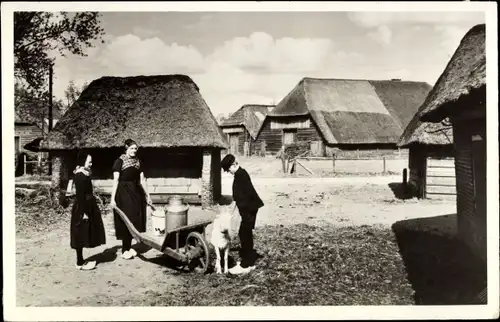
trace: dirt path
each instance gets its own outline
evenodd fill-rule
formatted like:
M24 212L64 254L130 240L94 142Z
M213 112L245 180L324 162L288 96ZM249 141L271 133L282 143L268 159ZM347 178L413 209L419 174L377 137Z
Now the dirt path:
M23 306L118 305L126 305L128 300L137 303L138 299L157 293L161 294L170 285L179 283L175 267L155 250L139 249L142 258L126 261L117 256L120 250L118 241L112 236L108 235L108 245L94 249L84 251L84 257L93 256L100 262L96 270L88 272L78 271L74 268L75 254L69 247L69 223L63 223L48 234L29 236L18 234L16 247L17 283L17 306ZM257 227L268 225L281 225L286 226L301 223L320 225L327 223L339 226L354 225L389 225L397 221L412 218L436 216L455 212L455 200L441 201L418 201L414 200L402 201L396 199L388 184L401 181L399 177L316 178L285 178L253 179L254 184L266 205L258 212ZM231 177L225 176L222 183L222 191L226 196L231 194ZM239 216L234 216L235 228L239 223ZM107 216L105 220L109 228L111 216Z

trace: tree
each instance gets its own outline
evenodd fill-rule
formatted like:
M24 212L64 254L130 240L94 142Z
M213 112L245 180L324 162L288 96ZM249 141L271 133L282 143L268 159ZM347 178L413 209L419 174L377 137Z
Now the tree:
M72 79L68 85L68 86L64 93L67 103L67 104L64 108L64 112L68 110L79 97L84 90L85 90L88 85L85 81L81 88L78 88Z
M18 81L26 84L34 90L40 90L46 85L49 67L54 64L55 58L50 56L55 50L63 57L68 53L80 56L86 56L85 48L95 47L92 42L98 39L103 43L102 37L105 31L99 26L100 13L94 12L82 12L72 13L62 12L58 14L53 12L14 12L14 55L15 59L14 68L15 76Z
M44 119L48 118L49 98L48 92L39 92L28 88L17 82L15 84L14 107L15 113L18 117L25 121L37 124L44 127L44 132L48 131L44 123ZM61 113L64 105L62 101L60 100L53 99L53 116L57 118Z

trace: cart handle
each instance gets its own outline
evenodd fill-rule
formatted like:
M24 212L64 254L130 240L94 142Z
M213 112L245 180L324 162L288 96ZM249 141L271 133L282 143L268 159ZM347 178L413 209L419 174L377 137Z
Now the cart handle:
M112 206L112 207L125 223L129 231L133 237L135 239L139 242L143 242L144 239L141 234L134 226L132 223L121 209L116 206Z

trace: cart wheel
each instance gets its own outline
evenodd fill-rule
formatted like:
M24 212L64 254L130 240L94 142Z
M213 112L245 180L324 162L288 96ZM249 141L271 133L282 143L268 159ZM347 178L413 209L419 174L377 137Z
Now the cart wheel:
M210 257L209 250L207 244L205 240L201 234L197 232L192 232L188 234L185 247L186 253L195 250L199 252L197 256L193 258L189 261L188 266L189 270L194 270L199 273L204 273L207 271L210 261Z

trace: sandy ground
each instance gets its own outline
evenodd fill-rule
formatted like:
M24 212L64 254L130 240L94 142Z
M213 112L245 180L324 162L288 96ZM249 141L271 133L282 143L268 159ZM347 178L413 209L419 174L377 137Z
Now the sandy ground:
M176 275L181 274L171 263L156 250L139 249L141 257L128 261L116 256L120 245L109 233L107 245L84 251L84 256L93 256L100 262L95 271L77 271L74 267L76 258L73 250L69 248L69 213L68 222L56 227L48 234L41 236L28 236L18 233L16 246L17 286L17 306L52 306L85 305L92 303L105 306L126 305L127 300L135 300L161 292L170 285L178 283ZM253 178L254 185L266 204L258 213L257 226L272 225L291 225L301 223L320 225L326 222L339 226L354 225L390 225L396 221L413 218L438 216L456 212L455 200L398 200L388 184L401 182L400 176L384 176L382 177L355 177L314 179L310 178ZM223 194L230 195L232 178L224 174L222 184ZM111 229L111 215L106 215L105 220L107 227ZM239 216L234 216L235 227L239 221Z

